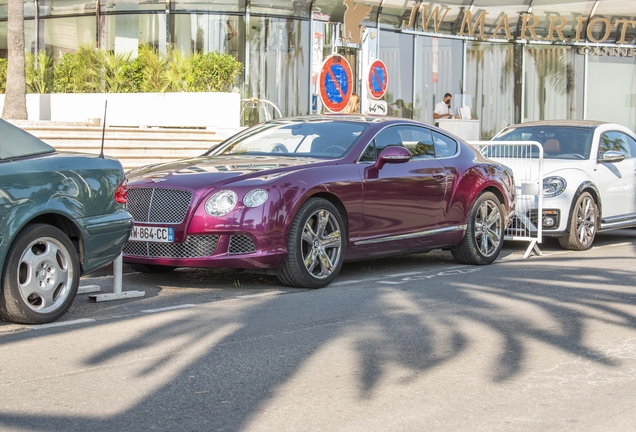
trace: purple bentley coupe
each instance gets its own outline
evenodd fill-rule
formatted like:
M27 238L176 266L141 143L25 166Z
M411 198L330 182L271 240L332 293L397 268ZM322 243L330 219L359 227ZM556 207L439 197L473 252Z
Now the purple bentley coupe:
M514 184L512 172L506 167L484 158L469 145L437 128L410 120L353 116L310 116L274 120L251 127L195 158L144 167L129 172L128 210L134 217L134 226L124 250L124 261L141 272L165 272L180 267L234 268L277 275L283 284L296 287L318 288L326 286L336 278L344 261L366 259L440 249L450 250L459 263L483 265L494 261L501 250L505 226L514 206Z

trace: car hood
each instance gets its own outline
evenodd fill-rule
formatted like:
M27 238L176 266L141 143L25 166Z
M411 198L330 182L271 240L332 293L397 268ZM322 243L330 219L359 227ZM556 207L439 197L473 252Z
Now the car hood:
M543 159L543 177L554 175L565 175L565 171L573 170L587 172L589 171L590 160L576 160L554 159ZM490 158L490 159L501 163L511 168L514 174L516 183L520 184L519 176L526 173L534 173L538 172L538 159L534 159L532 162L527 159ZM533 180L537 180L535 177Z
M199 157L171 162L146 166L129 171L127 175L130 186L140 186L145 184L162 183L164 187L168 185L187 188L208 187L213 184L222 183L222 184L238 180L261 177L265 180L269 177L275 178L304 167L328 163L325 159L306 158L294 158L290 157L229 155L230 156L219 156Z

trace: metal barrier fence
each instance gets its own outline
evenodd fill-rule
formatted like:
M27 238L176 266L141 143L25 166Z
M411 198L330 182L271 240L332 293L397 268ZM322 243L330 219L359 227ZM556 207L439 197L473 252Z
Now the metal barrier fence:
M543 148L537 141L469 141L480 153L489 159L502 163L513 170L516 189L516 206L510 223L505 232L505 240L526 241L530 243L523 257L527 258L533 250L539 255L543 255L536 244L542 242L542 226L543 204L542 194L543 164Z

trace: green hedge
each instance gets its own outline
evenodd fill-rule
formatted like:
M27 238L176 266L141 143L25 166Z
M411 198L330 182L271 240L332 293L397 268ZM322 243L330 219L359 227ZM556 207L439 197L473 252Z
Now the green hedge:
M197 53L187 56L175 49L163 55L148 45L140 45L137 58L132 59L132 54L117 54L103 50L97 50L89 45L83 45L76 52L63 54L58 60L43 51L35 55L26 52L26 77L28 93L125 93L148 92L218 92L228 90L243 69L243 65L230 55L214 52L203 54ZM7 60L0 58L0 93L5 93Z

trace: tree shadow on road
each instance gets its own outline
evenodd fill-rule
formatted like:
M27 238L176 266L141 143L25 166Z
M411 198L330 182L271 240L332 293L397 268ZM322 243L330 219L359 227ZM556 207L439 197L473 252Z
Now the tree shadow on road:
M93 377L103 386L67 396L65 403L82 407L101 398L116 399L111 409L98 414L62 413L36 397L22 413L7 407L13 393L34 391L49 381L41 379L3 385L4 408L0 409L0 428L46 431L73 430L245 430L263 408L296 381L314 361L325 361L326 373L342 374L355 382L358 400L369 400L379 395L391 366L404 371L403 384L411 383L452 361L460 361L478 349L486 355L491 367L484 378L500 385L515 379L528 367L537 343L564 354L610 368L620 367L621 361L586 340L586 331L593 325L610 325L636 331L636 278L632 271L603 269L604 258L556 256L521 262L501 262L489 267L456 266L448 270L426 271L401 277L377 275L370 283L353 286L340 286L267 298L228 301L147 317L134 316L92 325L91 333L102 337L79 364L72 365L63 381L66 386L87 386ZM25 338L21 334L2 336L0 346L8 346ZM349 354L340 362L334 357L336 344ZM35 337L47 337L69 330L53 329ZM634 258L611 258L625 261L624 269L634 267ZM124 377L116 377L112 370L120 365ZM306 383L308 387L320 388L320 382ZM66 338L59 349L72 345Z

